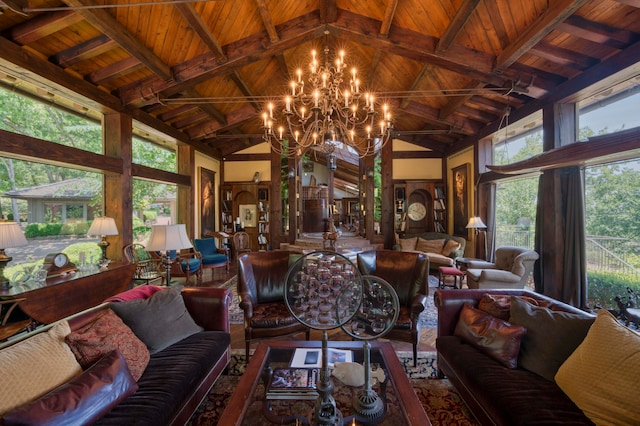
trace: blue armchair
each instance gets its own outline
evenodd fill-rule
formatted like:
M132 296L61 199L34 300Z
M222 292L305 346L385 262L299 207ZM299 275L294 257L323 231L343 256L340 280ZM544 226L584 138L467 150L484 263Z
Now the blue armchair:
M190 252L182 251L179 253L175 250L167 251L167 256L170 261L170 277L185 277L185 285L189 285L192 275L196 276L197 283L202 283L202 262L200 254L197 252ZM152 256L161 260L163 255L159 252L151 252ZM170 285L169 281L167 284Z
M229 268L229 256L227 247L222 248L218 248L216 244L216 238L210 238L194 239L194 246L196 251L200 253L202 262L202 268L212 268L225 267L228 272Z

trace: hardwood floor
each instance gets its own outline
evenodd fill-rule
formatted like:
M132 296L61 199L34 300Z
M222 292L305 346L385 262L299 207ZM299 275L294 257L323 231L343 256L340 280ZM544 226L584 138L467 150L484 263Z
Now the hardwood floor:
M233 262L228 272L221 268L211 269L206 269L203 274L203 280L200 286L220 286L225 283L235 275L237 271L236 264ZM436 329L423 329L420 342L418 346L418 351L435 351L435 345ZM245 349L244 334L244 326L241 324L231 324L231 345L232 349ZM329 340L339 341L352 339L339 328L328 331ZM411 351L413 346L409 343L396 341L391 341L395 349L399 351ZM304 334L300 333L295 335L281 337L277 339L287 340L304 339ZM322 336L322 332L318 330L311 330L311 340L321 340ZM181 279L176 278L172 283L183 283L185 279ZM255 348L258 343L256 342L251 345L251 348ZM382 337L381 341L387 340ZM192 282L192 286L197 285Z

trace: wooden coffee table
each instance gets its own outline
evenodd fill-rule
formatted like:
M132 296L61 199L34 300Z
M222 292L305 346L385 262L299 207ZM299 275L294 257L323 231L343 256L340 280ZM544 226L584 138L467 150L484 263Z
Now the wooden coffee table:
M264 341L260 342L224 411L218 425L267 425L272 424L262 412L272 404L279 404L272 412L288 412L289 416L279 417L278 424L309 424L305 421L312 416L315 400L308 401L298 400L279 400L266 402L262 377L266 369L287 366L297 347L321 347L321 341ZM387 406L387 413L385 418L376 424L381 425L427 425L431 424L390 342L371 342L371 362L383 368L387 376L385 395ZM345 425L352 425L351 394L355 395L359 388L345 386L337 379L332 377L335 387L333 394L343 415ZM349 349L354 351L354 361L361 363L363 359L362 342L342 341L329 341L329 348Z

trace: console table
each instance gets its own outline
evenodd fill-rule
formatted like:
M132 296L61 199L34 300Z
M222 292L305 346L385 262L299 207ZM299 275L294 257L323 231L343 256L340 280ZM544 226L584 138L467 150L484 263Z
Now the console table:
M16 286L6 290L0 290L0 299L9 300L23 298L18 308L35 321L44 324L48 324L99 304L107 298L131 287L135 268L135 264L111 262L107 270L91 273L82 273L68 274L47 279L45 283L37 287L30 287Z

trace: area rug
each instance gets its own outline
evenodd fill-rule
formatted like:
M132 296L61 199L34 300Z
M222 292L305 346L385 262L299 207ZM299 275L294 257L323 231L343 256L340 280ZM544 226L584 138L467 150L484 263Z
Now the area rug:
M436 372L436 358L434 352L419 352L419 362L417 367L413 367L411 352L397 351L398 357L402 363L416 393L433 425L452 426L458 425L463 426L478 424L462 401L459 395L447 379L438 379ZM245 369L246 363L243 350L232 350L232 357L227 374L221 376L192 417L188 424L192 426L213 426L217 425L221 415L239 380ZM272 424L265 420L264 426ZM251 423L256 425L261 423Z
M420 315L420 324L421 328L437 328L437 310L434 304L433 293L438 287L438 280L435 276L429 275L429 296L427 299L427 309ZM239 306L239 302L237 294L237 275L236 275L220 286L220 287L231 289L233 293L233 301L229 309L229 318L231 324L243 324L243 313Z

